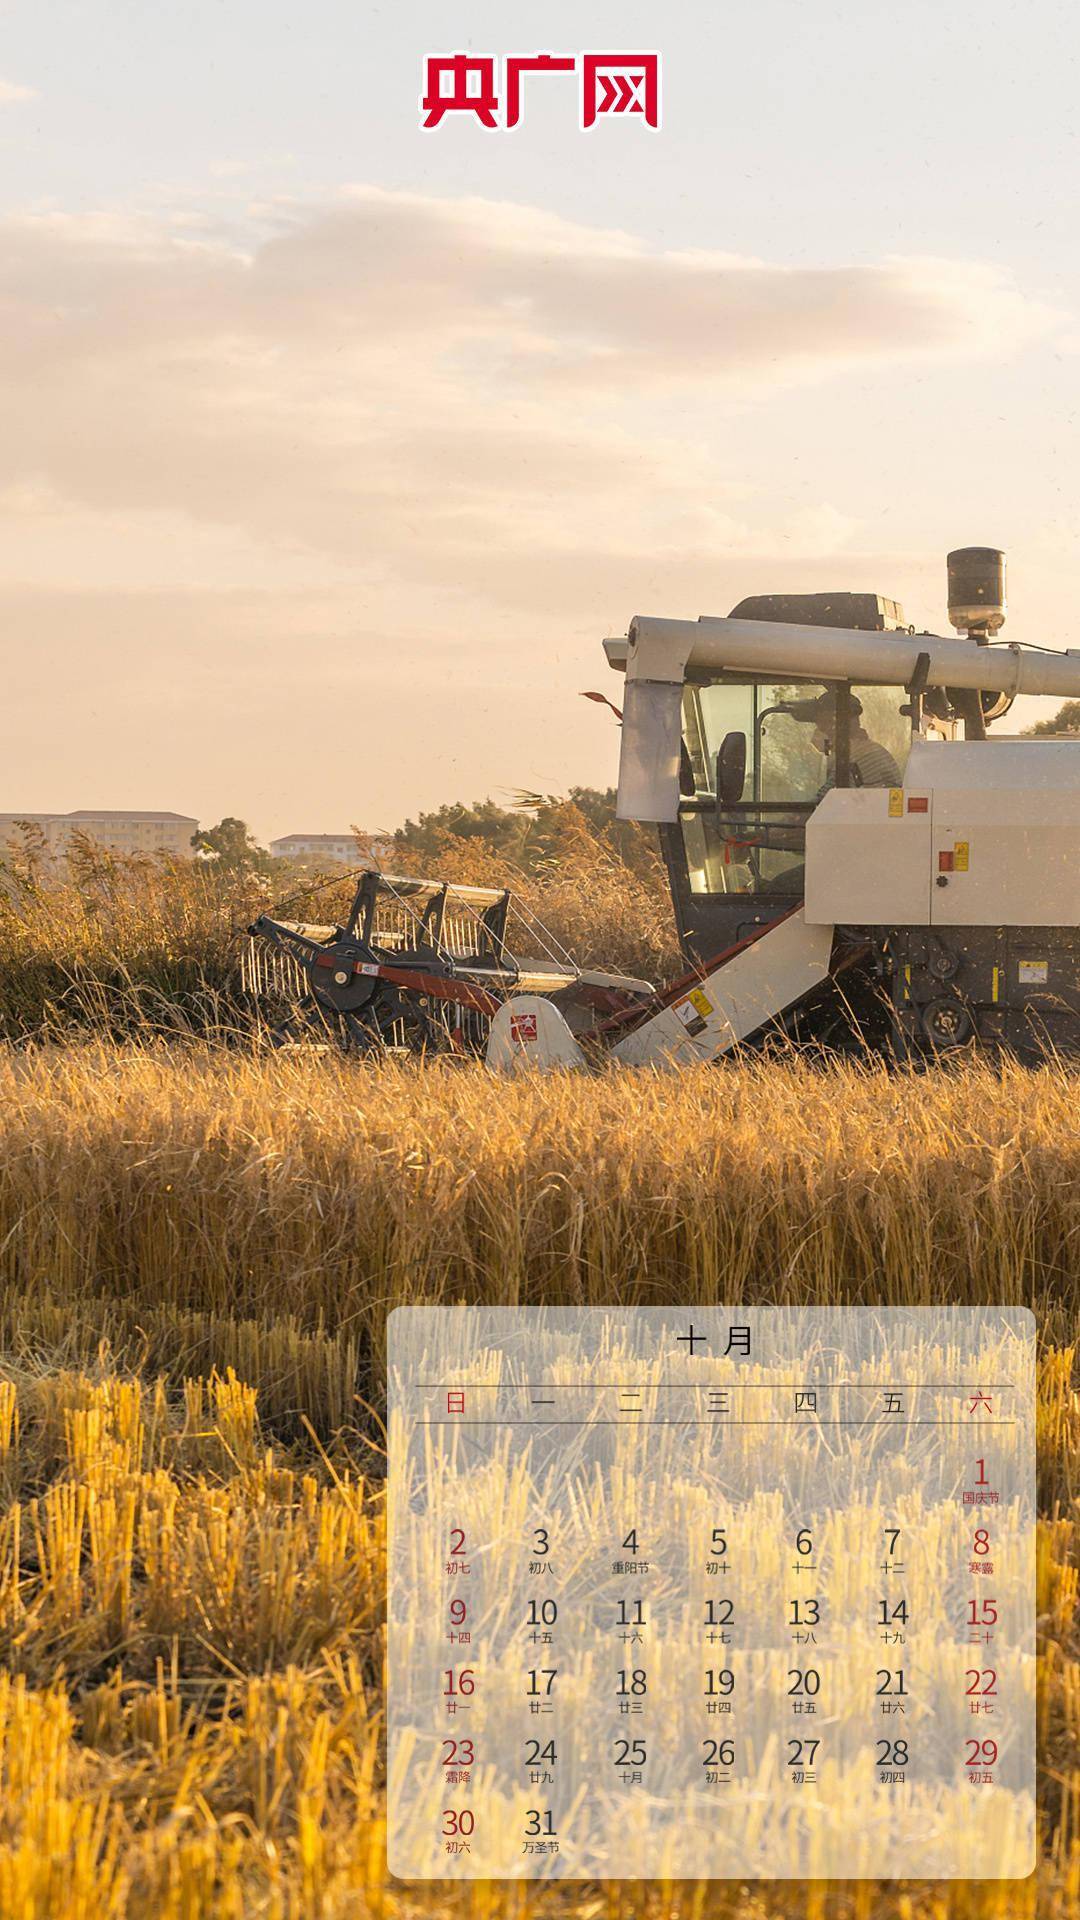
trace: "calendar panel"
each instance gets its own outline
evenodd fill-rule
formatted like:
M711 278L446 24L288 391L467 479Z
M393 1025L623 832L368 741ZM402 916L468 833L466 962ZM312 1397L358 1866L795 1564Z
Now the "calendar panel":
M389 1863L404 1878L1018 1877L1035 1868L1034 1318L1024 1309L525 1309L412 1307L390 1315Z

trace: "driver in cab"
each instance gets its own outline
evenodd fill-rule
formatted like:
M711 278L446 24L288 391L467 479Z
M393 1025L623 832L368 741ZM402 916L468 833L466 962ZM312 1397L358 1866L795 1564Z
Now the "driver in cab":
M850 783L856 787L899 787L902 783L902 774L893 756L886 747L872 738L862 723L863 706L855 694L849 695L850 726L849 733ZM832 752L831 732L835 724L833 695L825 694L812 703L812 712L805 717L810 718L813 729L811 737L813 745L828 762ZM816 797L820 799L835 783L834 773L830 770Z
M863 706L857 696L850 693L848 702L849 720L849 779L852 787L898 787L902 785L902 773L892 753L869 734L862 722ZM785 704L781 709L803 725L810 724L812 744L826 762L826 776L817 792L815 805L835 784L836 755L834 739L836 723L834 695L830 692L813 699ZM797 895L803 885L804 859L800 859L771 874L759 873L758 884L761 891ZM769 844L773 850L804 851L804 829L790 835L773 827Z

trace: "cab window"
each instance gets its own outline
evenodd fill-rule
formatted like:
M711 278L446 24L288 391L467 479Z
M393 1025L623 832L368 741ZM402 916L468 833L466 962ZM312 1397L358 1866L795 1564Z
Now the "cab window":
M843 757L836 752L839 717L846 707L836 688L820 683L722 683L687 687L684 696L684 800L680 817L691 892L765 894L799 899L804 888L805 818L842 771ZM909 699L903 687L853 686L846 784L892 785L901 782L910 746L911 718L902 710ZM721 810L716 805L716 758L726 735L739 732L746 739L746 777L741 802Z
M716 684L686 688L684 695L684 738L696 795L715 797L716 756L726 736L732 732L744 734L747 744L747 777L744 801L813 803L825 780L825 758L812 742L813 726L783 710L786 705L814 700L828 692L822 683L790 683Z
M817 700L829 692L823 685L785 683L758 687L758 777L756 799L768 802L792 801L801 804L816 804L827 775L827 758L815 743L815 725L784 708Z

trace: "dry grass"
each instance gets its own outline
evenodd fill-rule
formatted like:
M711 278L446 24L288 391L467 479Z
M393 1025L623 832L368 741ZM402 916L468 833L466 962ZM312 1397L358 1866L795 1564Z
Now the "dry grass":
M227 1029L241 1019L239 931L268 903L270 888L256 876L240 880L193 861L120 857L84 841L77 847L70 871L49 871L31 848L21 857L9 851L0 861L0 1033L12 1040L65 1037L89 1029L107 1034L204 1032Z
M500 1086L478 1070L367 1069L317 1057L254 1059L200 1048L119 1050L95 1045L0 1058L0 1900L0 1916L373 1916L568 1920L1071 1920L1080 1910L1079 1412L1072 1372L1080 1272L1078 1081L1063 1072L902 1076L796 1064L735 1066L669 1079L628 1076ZM1038 1886L678 1886L408 1890L385 1880L380 1775L383 1544L377 1400L386 1308L411 1299L893 1301L945 1299L1032 1303L1040 1314L1040 1736L1043 1863Z
M251 1033L252 1011L241 986L243 932L259 912L274 910L325 920L345 917L356 879L224 873L199 861L120 857L82 839L66 871L49 871L31 847L21 855L0 852L0 1035L10 1040L63 1040L93 1031L113 1038L196 1035L232 1038ZM636 848L636 865L627 864L616 849L591 833L574 807L562 808L555 854L537 871L525 871L478 842L446 837L431 868L442 878L510 887L582 966L600 965L657 980L681 969L666 884L658 857L647 844ZM408 857L404 870L417 871L417 862Z

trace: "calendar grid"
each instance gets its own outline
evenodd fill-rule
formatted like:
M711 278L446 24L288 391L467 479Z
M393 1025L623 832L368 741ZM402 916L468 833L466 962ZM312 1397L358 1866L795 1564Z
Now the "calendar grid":
M743 1309L537 1310L401 1309L391 1320L390 1858L394 1872L419 1878L1023 1876L1034 1851L1033 1327L1018 1309Z

